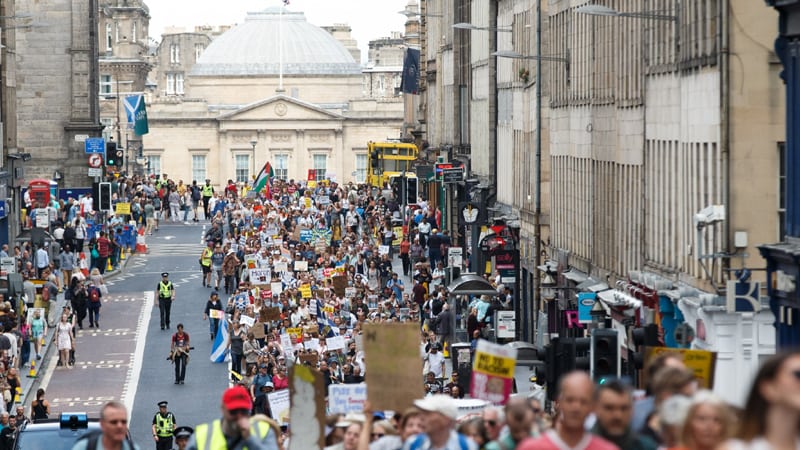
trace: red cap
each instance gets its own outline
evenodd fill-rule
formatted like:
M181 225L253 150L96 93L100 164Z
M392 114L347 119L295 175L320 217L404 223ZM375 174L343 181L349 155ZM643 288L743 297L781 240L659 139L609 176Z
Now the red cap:
M245 409L249 410L252 409L252 403L248 392L243 386L235 386L225 390L222 399L223 406L229 411L239 409Z

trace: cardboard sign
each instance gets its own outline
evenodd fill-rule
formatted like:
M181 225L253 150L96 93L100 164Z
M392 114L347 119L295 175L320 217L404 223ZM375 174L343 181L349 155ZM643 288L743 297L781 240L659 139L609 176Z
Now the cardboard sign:
M345 340L343 336L333 336L326 339L327 346L329 351L339 350L340 349L344 349L346 345Z
M288 265L286 262L280 261L282 262L277 262L273 264L273 268L275 272L283 273L288 271ZM275 292L275 290L273 287L273 292Z
M470 394L472 398L486 400L495 404L504 404L511 393L516 362L516 354L517 350L479 339L474 358Z
M290 389L283 389L278 391L267 394L269 404L274 418L279 424L284 425L289 423L290 409L291 404L290 399Z
M308 271L308 262L304 260L300 260L302 261L295 261L294 264L294 270L303 272Z
M289 450L321 449L325 447L325 381L322 373L314 369L301 365L292 365L289 373L290 397L290 420L291 424Z
M211 309L209 311L209 317L213 319L222 319L226 316L223 310Z
M677 353L682 355L684 364L688 369L692 370L698 382L698 387L702 389L713 389L717 354L709 351L662 347L647 347L645 350L645 371L641 371L646 374L646 369L653 358L662 353ZM645 383L649 380L644 380Z
M315 338L312 338L303 343L306 350L312 350L319 351L319 339Z
M315 353L304 353L299 355L298 359L300 364L304 365L308 365L314 368L318 366L319 355Z
M264 323L259 321L260 322L255 322L250 331L251 331L256 339L261 339L265 338L266 335L264 327Z
M283 287L281 282L272 282L270 285L270 290L272 293L272 295L276 296L280 295L283 291Z
M301 294L302 298L307 299L313 298L312 297L312 293L311 286L307 284L303 284L305 285L301 285L299 289Z
M342 276L334 276L332 279L333 288L335 295L340 297L345 296L348 282L346 277Z
M424 397L423 384L419 381L422 370L422 363L419 353L419 325L415 323L405 324L380 324L364 323L363 338L365 359L369 365L366 374L366 382L368 390L368 397L375 410L385 410L402 411L412 405L413 400Z
M280 312L281 314L280 308L276 307L264 307L259 310L264 322L267 322L280 320ZM263 310L263 315L262 313Z
M328 406L330 414L338 414L359 413L363 412L364 403L367 399L367 384L332 384L328 386Z

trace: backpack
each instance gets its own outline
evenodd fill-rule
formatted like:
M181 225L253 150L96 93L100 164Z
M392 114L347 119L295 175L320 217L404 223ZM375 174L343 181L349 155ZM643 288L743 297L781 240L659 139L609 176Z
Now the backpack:
M201 192L199 188L195 186L192 186L191 189L192 191L191 196L192 200L197 201L201 200Z
M89 298L90 302L95 303L99 303L100 301L100 292L98 288L94 286L93 286L89 288Z

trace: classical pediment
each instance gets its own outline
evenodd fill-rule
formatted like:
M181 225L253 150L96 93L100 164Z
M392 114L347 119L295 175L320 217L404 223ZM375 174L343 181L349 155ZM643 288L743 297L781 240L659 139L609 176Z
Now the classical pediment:
M277 95L242 107L236 110L228 112L219 116L218 121L237 121L242 120L255 121L297 121L320 120L342 120L343 116L323 109L313 104L283 95Z

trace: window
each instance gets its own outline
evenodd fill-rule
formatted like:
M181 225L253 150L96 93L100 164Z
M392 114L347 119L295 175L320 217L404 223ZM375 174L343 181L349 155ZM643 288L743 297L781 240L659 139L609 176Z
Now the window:
M175 64L179 63L180 61L180 48L178 44L171 44L170 47L170 63Z
M106 49L107 51L111 51L113 46L113 40L112 27L111 23L106 23Z
M327 155L323 154L313 154L313 168L315 172L316 180L324 180L326 175Z
M280 154L278 155L274 155L274 164L273 171L276 179L279 179L284 181L288 180L288 154Z
M166 95L184 95L184 78L183 73L168 73L166 76L167 80Z
M235 174L237 182L245 182L245 183L249 181L250 165L250 160L249 155L235 155Z
M358 183L366 183L367 165L367 154L356 154L355 177L355 181Z
M206 155L192 155L192 180L198 180L198 182L203 182L207 178L206 173Z
M785 142L779 142L778 145L779 156L778 193L778 229L779 233L778 240L782 241L786 233L786 170L786 147Z
M112 76L108 74L100 74L100 95L107 95L112 94Z
M147 155L146 158L147 159L145 169L148 176L154 174L160 177L161 171L161 155Z
M115 118L100 118L100 122L103 127L102 133L103 135L102 137L108 141L113 137L114 133L114 126Z
M132 25L131 34L132 38L132 42L137 42L137 22L133 20Z
M203 52L205 48L203 44L195 44L195 61L197 61L199 59Z

